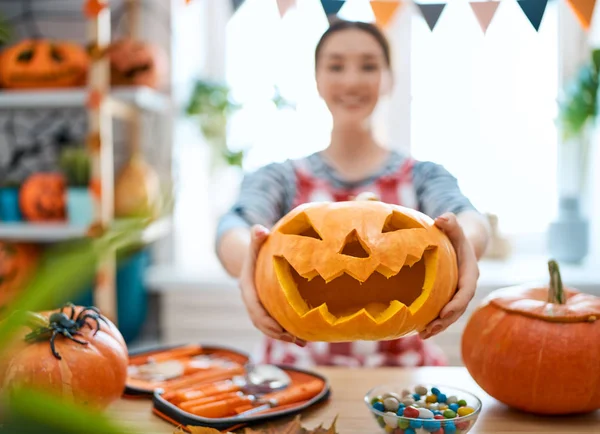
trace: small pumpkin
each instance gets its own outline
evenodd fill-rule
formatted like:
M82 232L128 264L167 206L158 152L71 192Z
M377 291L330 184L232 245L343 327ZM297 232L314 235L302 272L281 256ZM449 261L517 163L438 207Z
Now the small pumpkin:
M83 86L86 82L89 63L88 56L84 48L76 44L65 41L54 41L43 39L35 40L29 39L20 42L4 50L0 57L0 85L6 88L17 89L57 88Z
M21 211L25 218L30 221L51 222L61 222L66 220L66 212L65 208L66 194L66 183L65 179L61 174L53 173L36 173L27 178L21 187L19 195L19 200Z
M5 306L18 292L27 282L32 276L37 266L39 257L39 250L36 245L21 243L16 243L0 241L0 307Z
M270 314L285 329L299 338L311 341L389 340L423 330L428 323L436 318L443 307L452 297L456 290L458 275L456 254L450 241L428 216L412 209L371 200L339 202L317 202L300 205L285 216L274 226L257 258L255 283L259 299Z
M124 339L113 323L92 307L75 306L68 304L59 310L28 314L28 327L22 327L14 344L0 355L0 390L6 392L15 387L24 386L35 387L54 394L62 400L72 401L96 409L103 409L120 398L124 390L127 376L128 352ZM62 333L63 329L73 337Z
M488 394L504 404L526 412L548 415L559 415L589 412L600 408L600 298L563 286L558 265L553 259L549 263L550 285L524 285L509 287L492 292L470 317L462 337L462 355L465 366L473 378Z
M148 164L140 153L135 152L119 173L115 185L115 216L120 217L141 217L154 218L158 217L161 205L161 189L160 180L154 168Z
M111 76L111 85L147 86L153 88L158 88L164 84L167 68L167 61L163 52L156 46L143 41L127 38L115 41L108 49L108 55L110 60Z

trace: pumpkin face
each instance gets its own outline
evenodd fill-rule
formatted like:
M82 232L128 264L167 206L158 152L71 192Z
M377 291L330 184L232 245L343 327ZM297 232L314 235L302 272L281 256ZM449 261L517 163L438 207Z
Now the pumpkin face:
M162 51L158 48L145 42L131 39L125 39L114 42L110 47L108 52L111 68L111 83L114 85L147 86L153 88L157 88L163 84L166 67L166 60Z
M25 218L30 221L41 221L45 222L54 221L64 221L66 218L65 203L66 193L66 185L64 177L60 174L48 173L38 173L31 176L25 181L20 190L19 196L20 208Z
M600 298L585 294L571 288L564 288L564 303L548 302L549 286L522 285L498 290L490 294L472 315L467 323L462 339L462 356L466 367L473 378L489 395L509 406L531 413L555 415L589 412L600 408L600 380L598 360L600 360Z
M330 202L305 204L293 210L276 224L257 257L255 283L260 300L270 314L285 329L299 338L312 341L388 340L422 330L431 321L436 318L443 307L453 296L457 285L457 264L454 249L445 234L434 225L433 220L418 211L375 201Z
M59 88L85 85L89 62L87 54L82 47L68 42L41 40L25 40L5 50L0 58L0 83L4 88L25 89L48 88Z
M33 245L28 244L14 243L0 241L0 307L6 305L18 292L26 283L29 278L32 277L36 267L39 255L38 248Z
M35 342L26 342L25 338L32 330L24 326L19 333L16 343L0 355L0 388L5 392L12 388L24 385L41 389L54 394L61 399L71 401L97 409L103 409L120 397L124 390L127 375L128 357L127 347L121 334L112 322L103 316L97 323L90 318L84 318L85 325L79 329L80 334L74 338L88 343L84 345L75 342L60 334L55 338L55 348L61 359L54 356L51 349L49 339L45 339ZM73 316L70 307L62 310L67 316L77 318L84 308L76 305ZM42 313L38 314L47 321L56 311ZM99 326L99 331L94 334Z

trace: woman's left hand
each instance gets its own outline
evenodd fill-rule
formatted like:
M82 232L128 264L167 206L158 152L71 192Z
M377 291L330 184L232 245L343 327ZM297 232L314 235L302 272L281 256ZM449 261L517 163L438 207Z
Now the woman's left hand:
M435 223L449 238L457 254L458 266L458 289L451 301L446 304L441 311L439 317L430 323L420 334L421 338L426 339L431 337L443 331L461 317L466 310L469 303L474 296L479 276L479 271L477 258L475 252L471 243L465 235L454 213L446 213L436 218Z

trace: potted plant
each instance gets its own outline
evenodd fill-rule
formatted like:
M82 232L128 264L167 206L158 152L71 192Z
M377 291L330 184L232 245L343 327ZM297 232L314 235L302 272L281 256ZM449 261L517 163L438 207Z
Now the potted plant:
M557 122L560 134L558 153L558 190L559 198L557 218L549 226L549 251L557 260L568 263L579 263L587 256L589 249L589 222L582 210L582 200L587 188L588 172L588 158L595 131L597 112L597 94L600 81L600 49L595 49L590 53L590 57L580 68L574 79L567 85L559 102L559 109Z
M87 226L93 222L94 214L94 204L92 195L89 186L91 174L91 164L89 154L84 148L76 147L68 147L63 150L60 157L60 165L67 180L67 213L69 222L74 225L79 226Z
M9 222L15 222L23 220L19 205L19 183L7 179L0 183L0 221Z

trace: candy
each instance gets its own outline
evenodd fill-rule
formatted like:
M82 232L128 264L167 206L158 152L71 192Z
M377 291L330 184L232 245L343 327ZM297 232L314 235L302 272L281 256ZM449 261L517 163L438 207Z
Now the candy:
M474 412L475 411L473 408L464 406L466 407L460 407L457 412L459 416L465 416L470 414Z
M458 398L455 396L451 396L447 398L446 401L449 404L456 403L458 402Z
M409 420L405 419L401 419L398 424L399 428L404 429L405 429L409 428L410 424Z
M459 409L459 405L455 403L456 404L451 404L449 405L449 409L455 412Z
M404 416L410 418L415 418L419 417L420 411L419 413L419 409L412 407L406 407L404 411Z
M383 403L381 402L375 402L377 403L373 404L373 408L378 411L383 412L385 411L385 408Z
M388 426L395 429L398 426L398 422L396 414L392 412L386 412L384 418L383 416L386 426Z
M429 432L434 432L439 431L441 427L441 423L437 420L429 420L423 422L423 429L424 429Z
M437 395L437 401L441 403L446 402L447 398L445 394L441 393Z
M434 403L438 402L438 399L436 395L432 394L433 395L427 395L425 401L428 403Z
M452 410L448 409L443 412L443 416L448 419L454 418L456 417L456 413Z
M412 394L408 389L404 389L401 394L401 395L403 398L408 396Z
M431 390L431 393L435 395L439 395L441 393L439 389L437 387L433 387Z
M402 404L403 404L408 407L409 406L413 405L415 402L415 400L411 397L406 397L402 400Z
M424 419L432 419L434 415L433 414L431 411L425 408L421 408L417 411L419 411L419 418Z
M458 405L462 407L467 405L466 401L463 399L462 399L458 401Z
M421 399L421 395L417 393L413 393L415 394L412 394L413 399L416 401L420 400Z
M426 387L422 385L419 385L415 387L415 393L421 396L426 395L428 391Z
M394 397L388 397L384 399L383 404L385 408L385 410L395 412L398 410L399 404L398 400Z
M422 427L423 422L417 419L413 419L409 421L411 429L412 428L417 429Z

